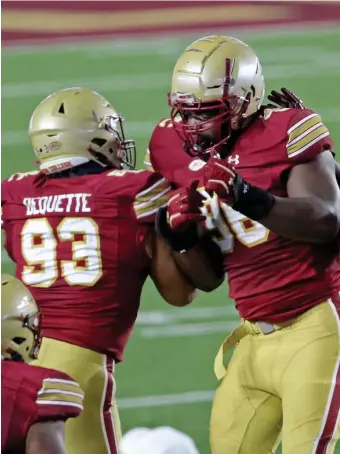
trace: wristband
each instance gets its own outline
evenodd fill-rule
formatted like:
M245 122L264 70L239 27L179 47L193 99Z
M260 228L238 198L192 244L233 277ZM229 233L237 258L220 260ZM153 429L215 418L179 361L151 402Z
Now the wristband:
M259 221L267 215L271 210L275 202L275 197L268 192L262 189L247 183L238 173L235 183L234 195L236 201L232 208L253 220Z
M159 234L164 238L174 251L179 252L184 252L189 249L193 247L199 242L200 238L199 228L197 224L193 224L188 227L185 231L181 232L177 232L171 229L167 221L167 206L159 209L156 215L155 224L155 228L158 234Z

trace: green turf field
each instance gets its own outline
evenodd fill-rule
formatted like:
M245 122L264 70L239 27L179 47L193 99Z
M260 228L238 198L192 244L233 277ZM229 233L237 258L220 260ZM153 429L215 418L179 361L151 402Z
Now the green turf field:
M182 48L193 40L193 35L188 37L172 38L161 37L157 39L70 45L65 44L44 49L39 47L13 50L4 49L2 55L2 178L7 177L13 173L33 169L35 160L26 133L30 116L36 105L47 95L59 88L86 85L107 97L126 118L126 129L136 140L139 152L139 166L141 166L148 140L153 128L160 118L168 116L167 98L172 68ZM140 316L126 352L124 363L117 367L117 386L123 430L136 426L170 425L189 433L195 440L202 453L208 453L208 427L210 403L216 383L212 369L214 355L224 337L237 322L237 314L227 296L227 285L208 296L201 295L189 308L177 309L166 306L149 283L145 288ZM261 58L267 83L267 91L285 86L297 92L310 107L317 109L330 129L335 141L340 141L340 109L338 91L340 76L340 30L330 28L313 31L282 33L276 32L237 34L255 48ZM3 271L14 272L4 251L2 257Z

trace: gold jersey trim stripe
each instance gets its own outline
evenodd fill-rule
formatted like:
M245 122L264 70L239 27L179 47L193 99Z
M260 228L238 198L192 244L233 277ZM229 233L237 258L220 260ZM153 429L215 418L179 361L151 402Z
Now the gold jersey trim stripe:
M74 401L81 404L84 398L84 394L81 388L77 382L70 380L63 379L45 378L43 382L42 388L38 391L38 399L41 400L47 399L50 400L57 400Z
M156 213L160 208L167 206L168 202L168 200L169 199L165 198L164 203L161 204L155 208L151 210L143 212L143 213L136 214L136 215L138 219L149 216Z
M45 383L49 382L54 383L62 383L74 385L78 387L79 387L79 384L76 382L72 380L61 379L57 378L46 378L42 381Z
M330 135L328 129L325 133L315 138L315 139L308 143L303 147L296 151L289 154L288 157L291 158L303 152L310 147L322 139Z
M138 210L148 206L149 205L154 203L157 199L162 197L166 194L171 190L171 189L170 185L169 187L165 187L162 191L158 193L158 192L154 195L150 197L145 197L144 196L143 201L135 201L134 204L134 208Z
M44 394L58 393L68 395L70 395L82 398L84 397L83 393L79 392L68 391L64 390L56 389L44 389L46 390L41 390L38 392L38 396L40 396Z
M311 127L303 133L298 137L291 141L287 143L287 148L289 148L293 146L296 143L307 135L315 130L321 126L323 126L323 124L322 122L318 122L318 123Z
M153 192L154 189L157 193L157 190L160 191L166 187L169 186L170 188L169 182L164 178L162 178L155 182L152 186L151 186L142 191L135 196L135 198L136 200L149 193L149 192ZM162 189L157 189L159 187Z
M301 153L323 138L329 135L329 132L326 126L322 122L320 116L317 114L312 114L302 120L288 130L289 135L287 145L286 144L287 152L289 157L293 157Z
M42 400L38 399L36 402L40 405L54 405L71 407L75 407L80 409L83 410L83 405L73 402L69 402L53 400Z
M292 126L292 127L288 129L288 133L289 135L296 129L304 123L311 119L312 118L318 116L318 117L320 116L316 113L314 113L302 119L297 123Z
M166 179L162 178L154 184L145 190L139 193L135 198L133 206L137 219L140 218L145 217L154 213L160 208L166 205L168 200L168 194L172 189L169 183Z
M81 406L84 398L84 395L79 393L60 392L60 390L51 390L51 392L44 392L38 395L37 402L48 401L55 401L69 403L75 403Z

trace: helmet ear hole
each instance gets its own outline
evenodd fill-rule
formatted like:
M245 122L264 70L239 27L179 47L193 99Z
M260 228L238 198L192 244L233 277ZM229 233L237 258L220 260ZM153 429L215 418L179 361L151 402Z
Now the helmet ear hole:
M62 103L59 108L58 113L65 114L65 112L64 103Z
M92 143L100 147L104 146L105 145L107 141L106 139L99 138L95 138L91 140L91 144Z
M24 341L25 343L26 339L22 337L14 337L13 340L14 343L18 345L21 345Z

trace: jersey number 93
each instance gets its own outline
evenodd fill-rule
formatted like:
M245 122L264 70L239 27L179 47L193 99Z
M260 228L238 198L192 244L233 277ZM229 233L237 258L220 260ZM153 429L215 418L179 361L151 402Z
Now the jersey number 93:
M24 224L21 235L21 244L22 254L26 264L23 269L22 280L27 285L39 287L50 287L59 278L63 278L69 285L90 286L95 285L102 275L102 266L99 234L98 233L98 226L92 218L65 217L59 224L54 232L47 218L30 219ZM70 241L72 250L70 260L61 260L58 267L57 244Z

